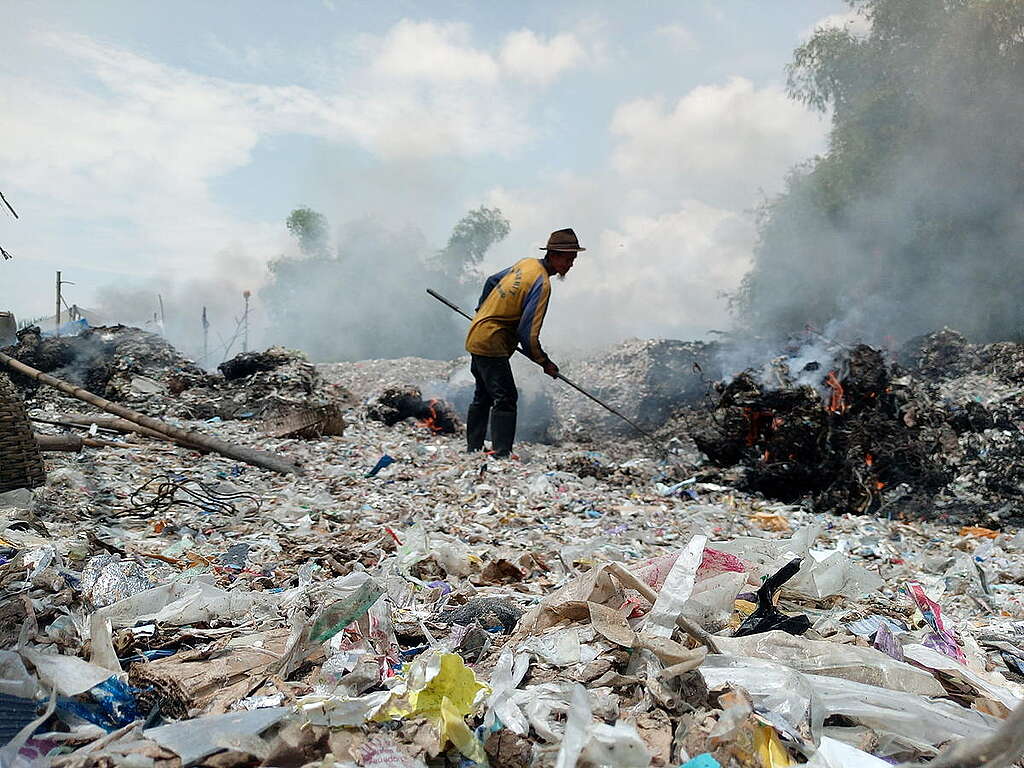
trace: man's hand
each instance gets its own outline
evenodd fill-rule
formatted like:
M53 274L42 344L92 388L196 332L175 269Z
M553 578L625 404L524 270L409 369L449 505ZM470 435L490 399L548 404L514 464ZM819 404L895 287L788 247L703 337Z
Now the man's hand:
M549 360L550 361L545 362L543 366L544 373L554 378L558 378L559 370L558 366Z

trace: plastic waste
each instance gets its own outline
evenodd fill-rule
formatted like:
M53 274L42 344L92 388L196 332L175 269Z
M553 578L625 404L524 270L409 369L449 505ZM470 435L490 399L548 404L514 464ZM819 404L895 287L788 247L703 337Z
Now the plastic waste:
M151 739L161 746L175 753L181 758L182 768L187 768L213 753L232 746L244 748L245 740L258 735L287 716L291 710L279 707L216 715L191 719L147 729L143 732L145 737Z
M916 751L935 755L935 746L955 737L975 737L991 732L998 721L994 718L943 699L934 699L836 678L802 673L789 667L772 662L709 654L699 669L709 687L739 686L747 690L758 708L778 714L805 739L815 741L820 737L823 719L837 714L873 729L880 736L879 751L885 755Z
M490 689L477 679L474 672L465 665L458 654L431 652L423 654L406 666L402 674L405 680L393 689L390 703L377 715L376 719L397 719L409 717L425 717L438 725L440 738L439 751L450 741L468 758L480 762L486 762L483 746L466 724L464 718L474 711L477 696Z
M99 609L98 613L111 621L112 627L125 627L148 623L180 626L216 620L238 620L252 612L262 610L269 614L275 610L282 599L280 595L263 592L231 591L223 590L206 580L211 577L204 575L189 583L174 582L143 591Z
M366 478L374 477L382 470L394 463L395 463L395 459L387 454L385 454L380 457L376 463L365 475Z
M111 675L110 670L91 664L80 658L57 654L48 654L29 648L22 648L19 653L34 666L40 679L47 687L54 688L63 696L75 696L91 689L108 679Z
M654 604L643 625L642 631L646 634L662 637L670 637L675 630L677 621L693 591L707 540L706 536L698 535L693 537L681 553L669 572Z
M776 629L795 635L801 635L810 628L810 621L806 615L786 616L775 607L774 598L783 585L797 573L803 560L796 558L765 580L757 592L757 606L754 612L743 621L735 632L736 637L761 633Z
M777 662L803 672L840 678L897 691L914 693L927 696L944 696L946 691L930 673L914 666L896 661L886 654L872 648L807 639L775 630L747 637L728 638L720 637L715 639L723 653L738 657L749 657Z
M587 765L597 768L648 768L651 758L647 748L633 724L619 721L612 725L603 722L595 723L587 690L576 682L571 688L571 704L565 726L565 730L554 768L574 768L581 757Z
M62 714L66 713L100 726L109 732L144 718L144 714L140 711L136 698L138 690L128 685L115 677L111 677L88 691L88 698L84 694L74 699L62 699L58 705L58 711Z
M525 653L514 653L511 648L506 647L502 652L494 669L490 683L491 693L487 700L487 710L484 720L484 727L491 732L503 726L519 735L526 735L530 727L525 717L512 700L512 694L522 681L530 665L530 655Z
M31 489L25 488L18 488L0 493L0 509L13 508L26 510L33 509L35 502L35 497Z
M329 640L367 612L383 593L383 588L365 572L356 572L346 577L337 584L337 592L343 595L324 606L318 613L309 633L311 643L320 644Z
M769 539L742 537L727 542L712 542L715 548L737 556L748 562L761 576L773 573L797 557L802 558L800 570L786 586L786 591L814 599L836 596L855 598L876 591L883 583L878 575L853 563L846 554L837 550L824 550L812 549L812 545L820 534L821 524L815 524L798 530L790 539Z
M966 663L966 658L955 637L946 627L942 617L942 611L938 603L930 599L920 584L915 582L906 582L905 590L917 607L925 621L933 631L925 640L924 644L941 652L961 663Z
M718 760L708 753L703 753L692 758L680 766L680 768L722 768Z
M104 554L89 558L82 573L81 587L83 594L92 606L100 608L152 588L155 584L141 567L133 561L121 560L118 555Z
M805 765L805 768L892 768L888 762L835 739L823 735L817 749Z
M997 701L1011 711L1021 704L1022 697L1008 688L1004 679L1001 684L990 680L966 666L931 648L920 644L908 644L902 649L907 659L926 668L937 672L975 690L982 695Z

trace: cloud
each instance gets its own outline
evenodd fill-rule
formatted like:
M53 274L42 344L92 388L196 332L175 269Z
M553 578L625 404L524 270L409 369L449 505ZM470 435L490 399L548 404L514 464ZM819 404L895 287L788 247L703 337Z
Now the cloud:
M565 283L556 283L543 337L552 355L564 355L573 350L601 345L627 337L651 337L696 338L728 324L727 306L719 292L734 289L748 268L756 233L751 213L719 208L698 200L651 200L646 191L621 191L604 175L587 176L559 174L534 188L518 190L497 187L488 195L487 204L500 207L513 223L512 235L490 254L485 268L489 273L527 255L535 255L551 230L572 225L588 250L581 255ZM651 214L651 207L664 207L663 213Z
M827 125L817 115L789 101L778 87L757 88L749 81L735 76L723 83L697 86L670 105L656 98L634 100L621 105L614 113L609 128L615 140L608 166L588 174L553 173L527 189L493 188L486 204L500 207L513 223L512 235L493 252L486 267L498 268L535 250L551 230L571 225L589 250L582 254L565 284L557 284L544 334L553 355L630 336L702 337L708 330L730 325L724 291L734 291L750 266L756 235L753 208L760 190L778 190L789 168L824 146Z
M638 99L619 106L612 117L611 132L620 139L611 156L614 167L626 177L643 180L643 184L664 196L697 199L728 208L748 206L755 201L759 190L773 191L779 188L787 170L795 163L824 148L827 125L823 118L787 98L780 87L756 88L750 80L734 76L723 84L698 86L670 106L661 99Z
M553 36L546 43L529 29L523 29L509 34L505 40L500 53L500 59L503 69L513 76L526 81L546 85L565 71L579 66L586 60L586 54L583 47L574 34L564 33Z
M409 19L403 19L390 29L384 37L373 65L376 72L390 77L438 82L495 82L500 70L493 57L487 52L469 46L469 25L457 23L416 22Z
M687 52L699 50L700 46L696 38L689 28L681 24L674 23L659 27L655 30L655 34L670 45L674 50Z
M844 28L853 35L859 37L869 35L871 28L871 22L865 15L854 9L846 12L828 15L815 22L800 33L799 38L802 42L810 39L817 30L823 28Z

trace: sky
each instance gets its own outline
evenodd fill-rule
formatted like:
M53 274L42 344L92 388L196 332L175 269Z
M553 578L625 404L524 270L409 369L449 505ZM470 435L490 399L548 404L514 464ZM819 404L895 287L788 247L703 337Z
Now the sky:
M0 304L24 319L53 313L54 271L62 269L68 301L90 308L113 288L166 296L172 313L201 285L237 304L242 290L259 291L269 259L294 249L283 222L292 209L306 205L324 213L337 231L368 217L397 229L413 227L439 248L463 213L482 204L499 207L511 221L511 235L488 255L486 267L496 269L536 252L551 230L572 226L587 249L566 281L556 284L544 332L547 346L659 336L696 338L730 323L723 293L734 289L750 264L756 204L781 189L787 169L825 149L828 120L785 97L785 64L816 25L854 23L841 0L678 0L674 2L374 2L327 0L288 3L110 0L100 3L6 0L0 39L0 188L21 218L0 211L0 242L15 258L0 264Z

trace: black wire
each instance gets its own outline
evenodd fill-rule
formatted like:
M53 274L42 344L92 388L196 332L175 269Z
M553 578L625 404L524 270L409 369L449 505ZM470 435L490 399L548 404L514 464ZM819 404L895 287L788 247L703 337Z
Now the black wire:
M237 514L236 502L243 501L253 505L253 511L259 511L261 504L260 496L247 492L226 492L215 489L212 485L169 474L163 474L151 478L131 494L130 501L135 510L168 511L176 506L198 509L203 512L229 514ZM140 496L150 489L155 495L147 501L142 501Z

